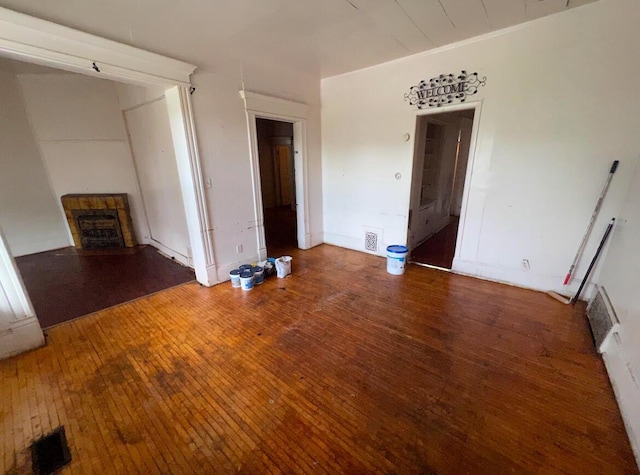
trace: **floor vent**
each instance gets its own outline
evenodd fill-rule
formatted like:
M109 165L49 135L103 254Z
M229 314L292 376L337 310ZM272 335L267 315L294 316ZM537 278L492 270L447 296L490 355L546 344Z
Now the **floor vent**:
M37 475L49 475L66 465L71 461L71 457L66 438L64 427L63 425L51 433L34 442L32 446L33 473Z
M378 248L378 234L373 232L366 232L365 235L365 250L373 252L377 252Z
M590 302L587 308L587 316L589 321L594 342L597 349L601 353L606 350L609 336L616 331L619 324L617 316L606 291L604 287L598 287L597 292Z

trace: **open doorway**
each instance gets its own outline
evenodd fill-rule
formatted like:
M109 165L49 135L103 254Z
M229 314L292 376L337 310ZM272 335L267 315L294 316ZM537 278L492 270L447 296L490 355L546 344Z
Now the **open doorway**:
M189 237L172 138L164 87L144 88L0 57L0 102L4 105L0 118L0 144L5 153L0 156L0 225L42 329L127 301L192 280ZM163 212L150 215L157 208Z
M293 247L298 247L297 233L296 192L293 143L294 139L294 128L293 123L261 118L256 118L256 125L261 191L267 251L269 255L275 255Z
M447 269L451 269L455 252L472 133L475 109L468 109L418 116L416 127L416 142L409 217L409 243L412 261Z

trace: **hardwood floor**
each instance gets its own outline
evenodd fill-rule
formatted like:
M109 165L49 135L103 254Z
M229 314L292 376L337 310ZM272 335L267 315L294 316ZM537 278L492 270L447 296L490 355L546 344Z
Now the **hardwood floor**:
M112 251L81 251L71 247L18 257L16 261L41 326L45 328L174 286L194 280L194 270L185 267L159 254L152 246L139 246L135 248Z
M457 235L459 224L459 217L451 216L451 220L449 224L442 229L416 248L412 250L410 260L415 262L437 266L442 268L451 269L454 257Z
M293 250L293 275L285 279L272 278L248 293L226 283L209 289L190 283L51 328L47 346L0 363L0 449L3 473L29 473L29 443L61 424L65 426L73 460L63 474L104 473L184 474L201 473L376 473L477 474L529 473L624 474L638 473L605 370L594 350L582 306L567 306L539 293L414 266L402 276L388 275L382 258L324 245L308 251Z

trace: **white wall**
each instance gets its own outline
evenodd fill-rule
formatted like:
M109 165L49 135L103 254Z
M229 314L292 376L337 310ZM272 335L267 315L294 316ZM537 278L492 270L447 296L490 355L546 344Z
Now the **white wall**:
M37 145L28 122L20 89L15 74L7 67L0 72L0 150L0 226L4 230L12 255L19 256L68 246L68 238L64 221L58 210Z
M219 281L228 280L228 271L238 264L255 261L259 259L256 221L253 203L253 191L246 111L238 91L245 89L309 104L310 116L308 122L308 176L310 229L314 246L322 242L322 185L321 176L319 88L317 82L284 76L272 76L267 72L245 71L244 83L239 79L230 78L203 71L196 71L192 78L192 82L196 89L192 97L198 143L204 177L212 180L213 187L205 189L209 216L210 228L209 232L212 237ZM242 246L242 252L236 253L236 246Z
M608 251L602 264L603 269L599 283L606 288L621 323L621 329L619 333L619 341L613 338L604 356L616 393L638 461L640 466L640 299L637 294L640 287L640 254L637 247L640 242L640 164L636 169L632 184L623 209L618 218Z
M148 232L123 119L114 82L74 74L62 73L58 74L22 74L18 76L24 95L28 114L48 172L61 215L60 196L70 193L128 193L135 231L139 242L145 242L148 238ZM68 245L73 245L69 235Z
M462 240L456 251L455 270L539 289L560 288L612 161L617 158L621 163L584 256L591 256L609 219L618 214L640 146L640 109L623 80L640 76L640 51L637 47L640 3L630 0L602 1L514 28L500 34L322 80L322 152L325 242L360 250L364 248L364 232L371 227L383 230L384 245L406 242L413 148L413 140L403 142L403 133L414 134L417 110L402 99L411 85L442 73L457 73L462 69L487 76L487 85L470 101L482 101L477 140L472 146L474 158L469 167L470 180L460 228ZM589 261L584 258L575 274L580 278ZM531 270L520 268L523 257L530 261ZM401 181L393 176L402 173Z

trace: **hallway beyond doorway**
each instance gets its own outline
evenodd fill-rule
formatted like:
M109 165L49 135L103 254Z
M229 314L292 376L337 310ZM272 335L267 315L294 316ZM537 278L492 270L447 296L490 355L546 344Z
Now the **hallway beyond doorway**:
M411 252L411 261L435 266L448 269L451 269L454 257L456 241L459 224L459 217L451 216L449 224L428 239Z

